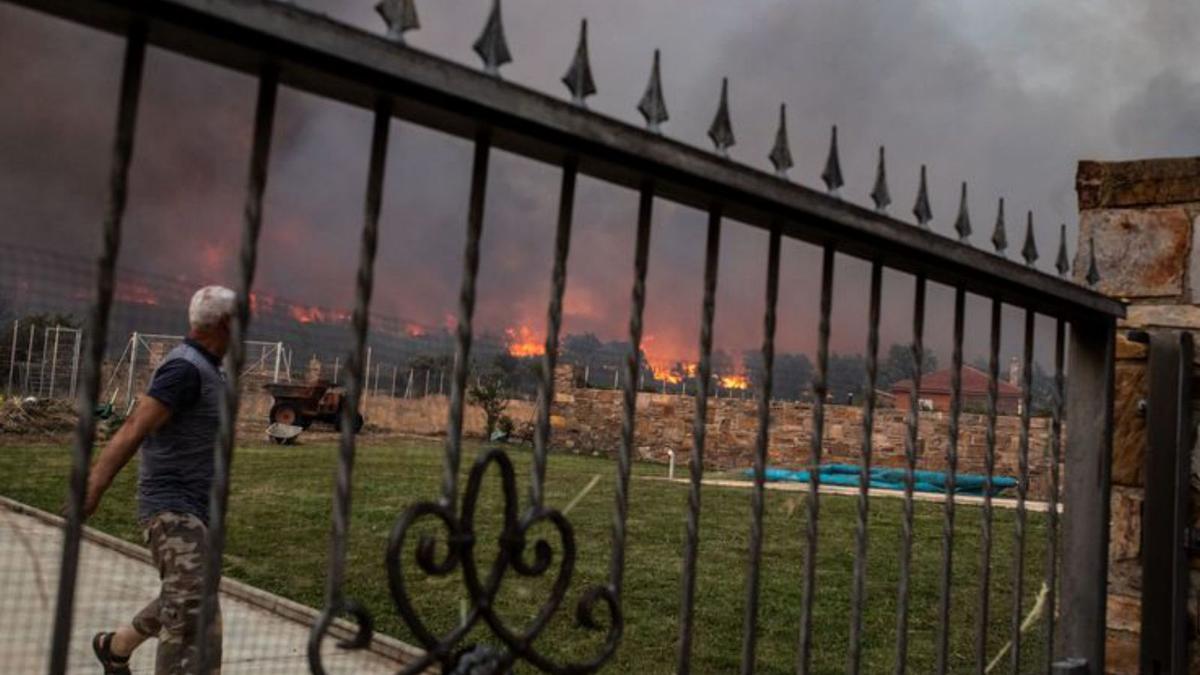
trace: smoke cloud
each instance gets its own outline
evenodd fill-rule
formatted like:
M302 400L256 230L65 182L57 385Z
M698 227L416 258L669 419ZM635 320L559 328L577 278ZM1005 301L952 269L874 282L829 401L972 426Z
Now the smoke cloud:
M979 3L665 0L508 0L504 18L515 59L503 76L539 90L565 94L558 79L570 61L581 17L588 16L593 65L600 93L589 102L593 110L633 123L654 47L662 48L669 136L703 146L724 75L730 78L735 160L765 168L780 103L787 103L797 182L818 185L831 125L838 124L847 200L867 202L878 145L887 145L894 213L908 219L922 163L928 166L935 230L950 236L961 181L969 181L975 243L987 245L998 196L1007 198L1010 240L1019 242L1024 210L1033 210L1044 270L1052 264L1060 222L1075 232L1074 167L1079 158L1111 159L1200 153L1200 77L1195 70L1196 12L1166 0ZM0 240L92 254L97 249L123 44L119 39L6 4L0 7L0 214ZM232 283L256 86L253 79L152 49L147 60L122 264L204 282ZM313 305L351 305L371 125L369 113L285 89L279 100L257 287ZM397 122L392 130L374 311L440 327L456 311L471 156L470 143ZM478 324L495 332L520 325L543 331L559 174L554 168L494 152L490 171ZM636 194L583 178L578 193L564 330L621 339L627 325ZM657 201L647 311L647 352L659 358L694 358L699 316L705 216L693 210ZM755 347L761 338L766 236L729 222L724 229L717 325L717 345L733 352ZM814 248L789 241L784 250L779 348L813 351L820 256ZM423 29L409 35L412 46L474 66L471 49L490 2L420 2ZM839 257L833 347L840 352L860 352L866 327L866 264ZM885 278L883 343L909 339L912 279L890 272ZM948 362L951 291L935 287L930 295L928 342ZM372 1L296 3L372 31L381 30ZM968 306L968 359L985 349L987 306L973 297ZM1009 311L1005 325L1005 354L1016 354L1020 316ZM1043 344L1053 330L1045 321L1038 328Z

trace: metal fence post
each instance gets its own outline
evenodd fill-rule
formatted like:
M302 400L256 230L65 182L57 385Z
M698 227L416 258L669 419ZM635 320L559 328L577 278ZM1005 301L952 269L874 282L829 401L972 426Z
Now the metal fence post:
M10 397L13 392L16 363L17 345L19 338L19 320L14 320L13 325L13 336L10 354L10 361L7 382L7 393Z
M1099 675L1104 669L1111 476L1114 372L1114 321L1108 317L1089 321L1074 321L1071 326L1066 421L1068 428L1065 461L1066 479L1063 498L1062 541L1062 568L1071 572L1062 576L1060 629L1057 653L1060 659L1082 659L1087 662L1083 670L1065 670L1060 672Z
M138 332L134 331L131 336L129 368L127 382L127 410L133 403L136 360L139 338Z
M51 356L51 361L50 376L47 397L54 398L55 381L56 379L58 354L60 339L60 332L61 326L56 325L54 329L54 333L53 350Z
M36 330L36 326L30 325L29 339L27 348L25 370L23 380L23 396L29 396L30 390L30 380L32 369L32 356Z
M82 339L82 329L75 329L75 340L73 350L71 375L70 384L70 399L74 400L76 396L79 364L81 355Z
M47 358L49 350L49 342L50 326L45 326L43 332L43 348L40 359L39 374L37 389L37 396L43 397L46 385L46 372Z
M332 378L335 385L337 385L339 380L340 357L335 357L335 361L333 369L333 374Z
M278 384L282 357L283 344L281 341L276 343L275 348L275 356L273 376L273 382Z

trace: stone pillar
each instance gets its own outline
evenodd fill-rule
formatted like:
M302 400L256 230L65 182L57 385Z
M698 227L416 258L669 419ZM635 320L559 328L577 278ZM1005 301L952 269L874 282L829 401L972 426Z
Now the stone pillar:
M1112 508L1108 610L1107 673L1137 674L1140 645L1142 540L1143 466L1146 445L1145 424L1138 405L1147 394L1147 349L1126 339L1127 329L1179 329L1200 331L1200 251L1195 250L1200 219L1200 157L1122 162L1079 162L1077 181L1080 219L1074 269L1077 282L1087 274L1090 249L1094 243L1100 291L1130 303L1127 316L1118 329L1114 422ZM1200 672L1200 646L1193 637L1191 672ZM1200 566L1193 564L1193 588L1200 588ZM1193 486L1199 484L1194 463ZM1193 626L1197 608L1192 606Z

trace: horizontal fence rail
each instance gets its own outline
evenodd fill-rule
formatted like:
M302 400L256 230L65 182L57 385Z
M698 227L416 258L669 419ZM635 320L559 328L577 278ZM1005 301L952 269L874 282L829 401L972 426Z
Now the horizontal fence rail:
M395 519L383 559L393 607L424 651L401 671L502 672L520 663L551 673L592 673L610 663L628 627L622 606L647 278L655 199L673 201L708 213L696 392L678 617L677 673L692 673L706 423L712 379L713 323L723 220L733 219L768 232L765 299L749 519L739 672L756 672L760 634L765 498L782 241L811 242L823 250L800 606L795 669L813 673L815 652L824 642L814 626L820 499L835 255L848 254L871 264L863 403L845 669L863 673L868 594L872 491L883 273L890 268L915 276L911 353L915 367L904 439L904 487L896 603L895 672L908 672L916 470L923 444L917 397L926 337L926 287L932 281L954 289L946 496L942 509L934 646L937 673L950 673L960 416L963 410L963 339L966 294L990 299L985 495L982 513L979 604L971 661L980 673L1005 660L1019 673L1028 619L1024 602L1035 320L1038 313L1054 318L1054 398L1049 445L1052 506L1058 501L1060 455L1067 463L1061 555L1057 511L1050 509L1044 581L1045 650L1036 660L1049 669L1057 657L1077 657L1095 674L1103 662L1109 466L1112 434L1113 327L1124 305L1064 278L1069 271L1064 227L1053 276L1038 271L1032 213L1027 216L1020 264L1004 257L1008 244L1002 199L991 238L995 253L973 248L965 182L952 239L933 232L925 166L912 212L917 226L890 217L885 152L881 147L871 210L845 201L836 127L822 175L828 194L791 182L785 106L771 154L772 174L729 160L735 139L725 80L709 134L714 154L662 136L668 116L657 51L638 109L648 122L646 130L588 111L582 103L597 89L588 64L587 24L563 81L572 96L563 100L500 80L499 69L510 60L497 0L474 47L485 67L478 71L404 46L404 33L419 26L412 0L384 0L378 8L389 30L376 36L285 3L263 0L8 0L127 37L104 243L81 392L82 414L75 442L50 673L65 673L82 532L84 492L94 435L96 403L146 46L158 47L252 75L258 82L238 273L238 296L218 440L200 634L221 620L217 604L238 410L238 388L248 328L278 88L283 85L367 109L374 117L353 315L353 348L344 361L347 388L334 481L324 606L310 633L306 658L313 673L325 673L321 645L338 616L351 615L358 629L339 646L355 650L370 644L376 618L345 589L355 443L351 423L370 388L369 315L391 121L400 119L466 139L474 145L440 487L437 499L411 504ZM578 175L636 189L639 195L628 330L630 347L624 364L608 574L573 598L575 628L601 631L597 649L561 664L540 651L536 642L569 598L576 561L576 535L565 514L545 504L551 418ZM462 486L463 425L475 332L473 327L491 151L501 149L562 168L528 504L520 506L513 462L503 450L487 450L474 461ZM1010 614L1010 641L990 663L989 637L994 528L991 495L996 465L1001 308L1006 304L1023 310L1022 391ZM439 635L419 613L403 562L408 556L428 577L462 576L466 595L459 625ZM505 576L539 579L551 587L531 622L517 629L506 624L495 603ZM498 473L504 499L495 559L481 562L476 520L481 486L488 472ZM486 629L496 645L462 645L478 629ZM214 666L220 657L201 642L199 662ZM1088 251L1086 282L1097 282L1094 252ZM1064 440L1063 419L1081 421ZM1058 561L1072 571L1059 579Z

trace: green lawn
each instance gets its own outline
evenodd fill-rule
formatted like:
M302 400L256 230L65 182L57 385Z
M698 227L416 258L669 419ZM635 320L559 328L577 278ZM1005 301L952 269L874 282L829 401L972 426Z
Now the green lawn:
M300 447L250 446L239 449L234 462L226 574L315 607L323 600L336 446L315 442ZM661 466L638 464L631 487L625 593L626 632L610 672L667 673L674 668L687 487L636 478L665 473ZM411 640L392 607L382 564L387 537L397 515L413 501L434 498L440 484L441 446L435 441L395 440L362 446L356 463L347 594L368 604L382 632ZM739 661L751 491L734 488L704 489L694 648L694 672L735 673ZM547 482L547 505L562 508L597 474L602 481L570 512L580 556L568 601L538 646L558 658L587 659L601 642L600 634L576 629L570 620L580 590L607 577L615 465L608 460L571 455L552 455ZM803 494L767 492L759 631L759 673L793 672L799 623L805 514ZM823 495L815 619L816 671L843 673L848 641L856 504L853 498ZM863 673L892 671L902 503L895 499L872 499ZM942 526L941 505L917 503L910 627L910 673L933 671ZM958 510L951 640L952 672L969 672L973 666L975 616L978 608L980 510L962 505ZM63 501L69 452L58 446L0 446L0 494L54 511ZM1014 512L997 510L993 561L993 598L989 652L994 654L1009 638ZM406 560L416 601L432 625L447 630L457 620L462 594L460 576L427 580L416 569L410 552ZM140 544L134 517L135 466L129 466L118 479L91 525ZM530 619L550 582L527 580L508 574L499 604L512 625ZM1026 568L1027 612L1040 585L1044 567L1044 517L1030 513ZM500 498L494 471L485 485L478 518L483 533L497 533ZM1036 671L1042 648L1040 623L1025 639L1023 671ZM518 495L526 499L530 453L512 448L518 472ZM464 477L481 446L470 443L464 450ZM489 565L494 545L482 545L480 565Z

